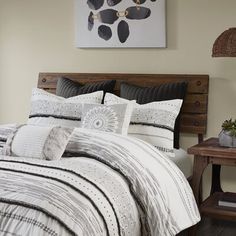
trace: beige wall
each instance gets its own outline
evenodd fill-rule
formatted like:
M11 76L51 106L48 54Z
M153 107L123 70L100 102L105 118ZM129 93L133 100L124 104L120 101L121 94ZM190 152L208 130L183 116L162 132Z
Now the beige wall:
M231 117L236 118L236 58L211 58L211 50L213 42L220 33L229 27L235 26L236 18L235 10L236 6L236 0L167 0L167 27L168 49L102 49L92 50L75 48L74 43L75 34L74 29L74 0L0 0L0 123L13 122L24 122L27 118L29 108L31 88L36 86L38 73L42 71L49 72L113 72L158 73L205 73L210 75L209 119L207 137L219 134L221 122L225 119ZM236 172L234 168L223 168L223 184L226 190L236 190ZM183 136L181 145L186 148L198 141L195 137ZM204 179L209 179L209 169Z

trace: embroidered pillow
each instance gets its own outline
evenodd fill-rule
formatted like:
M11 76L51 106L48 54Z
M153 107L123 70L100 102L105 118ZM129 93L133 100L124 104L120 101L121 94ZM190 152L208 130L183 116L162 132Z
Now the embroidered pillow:
M141 139L153 145L158 149L162 151L171 157L174 157L174 148L173 144L174 136L174 129L175 121L178 115L182 105L182 100L178 99L165 101L155 102L141 105L136 103L134 106L128 131L128 135ZM107 93L103 102L108 105L112 104L123 103L130 103L130 101L119 97L115 95Z
M16 124L7 124L3 125L0 125L0 155L7 155L9 147L7 143L8 139L14 136L14 134L17 130L18 125Z
M69 98L70 97L79 95L84 94L90 93L98 91L103 91L105 96L105 93L108 92L112 93L114 89L116 81L117 80L108 80L99 82L89 83L84 84L84 85L77 82L75 82L67 78L65 78L63 77L58 79L56 90L56 95L61 96L65 98Z
M100 91L88 94L80 95L66 99L47 92L41 89L35 88L32 93L31 104L31 110L27 124L42 125L55 125L71 127L81 127L82 108L84 103L90 103L101 104L103 96L103 91Z
M131 104L117 104L108 106L104 105L86 104L83 105L83 107L82 128L93 129L108 132L121 133L119 134L127 135L127 133L133 108L133 103L129 103Z
M174 139L174 130L175 122L181 108L182 100L178 99L174 99L176 100L171 100L158 102L154 102L141 105L137 104L135 105L133 115L132 113L131 121L128 132L130 136L136 137L148 142L155 146L156 148L165 153L171 157L174 157L174 147L173 143Z
M51 160L55 160L60 159L64 151L69 140L71 134L73 130L72 128L52 127L43 127L31 125L25 125L20 127L17 131L12 139L11 145L11 156L16 156L33 158Z
M140 87L138 86L125 83L121 83L120 90L120 97L130 100L136 100L138 104L144 104L156 101L160 101L176 99L184 99L187 89L187 83L185 82L179 82L175 83L171 83L161 84L160 86L146 87ZM180 120L178 116L175 123L174 136L174 147L178 149L179 147Z

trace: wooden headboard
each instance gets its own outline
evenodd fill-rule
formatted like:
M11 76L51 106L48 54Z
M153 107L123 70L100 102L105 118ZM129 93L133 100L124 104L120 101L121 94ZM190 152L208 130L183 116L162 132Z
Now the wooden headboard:
M180 82L184 81L188 82L187 96L186 96L181 115L181 132L185 133L189 133L198 134L199 142L201 142L206 131L207 125L208 94L209 86L209 75L193 75L171 74L124 74L102 73L39 73L38 88L44 89L50 92L55 93L56 86L58 78L62 77L66 77L74 81L79 82L83 84L87 83L107 80L114 79L117 81L115 91L116 89L116 94L119 94L120 82L126 82L141 86L157 86L164 83L175 82Z

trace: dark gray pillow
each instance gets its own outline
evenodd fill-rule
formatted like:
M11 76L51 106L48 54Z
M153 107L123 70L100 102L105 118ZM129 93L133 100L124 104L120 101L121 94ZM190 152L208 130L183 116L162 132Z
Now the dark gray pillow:
M142 87L125 83L121 83L120 92L120 97L123 98L130 100L136 100L136 102L140 104L144 104L156 101L161 101L175 99L184 99L187 89L187 83L185 82L180 82L178 83L169 83L163 84L159 86L147 87ZM174 147L178 149L179 147L179 140L180 124L180 120L179 115L176 120L174 131Z
M66 78L63 77L58 79L56 90L56 95L61 96L65 98L67 98L75 96L82 94L92 93L93 92L100 91L104 91L104 95L105 97L105 93L108 92L113 93L116 81L114 80L110 80L92 83L88 83L84 85L81 84L77 82L75 82L67 78Z

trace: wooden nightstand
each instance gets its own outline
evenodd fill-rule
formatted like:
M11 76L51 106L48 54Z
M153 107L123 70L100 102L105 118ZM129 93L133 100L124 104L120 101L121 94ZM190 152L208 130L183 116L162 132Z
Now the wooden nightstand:
M194 164L193 169L192 188L201 213L201 215L220 219L229 220L236 220L236 208L218 206L218 201L224 193L222 190L220 182L220 169L222 165L236 166L236 148L228 148L219 146L218 139L216 138L211 138L203 142L188 149L188 153L194 155ZM211 191L210 195L205 201L201 202L201 195L200 197L201 183L202 175L204 171L208 164L212 164L213 169L212 172L212 182Z

